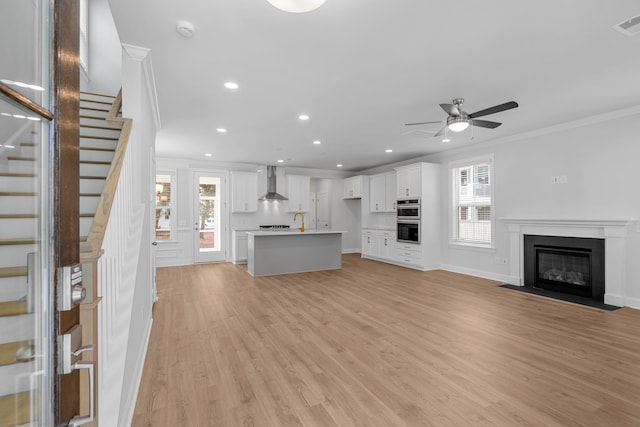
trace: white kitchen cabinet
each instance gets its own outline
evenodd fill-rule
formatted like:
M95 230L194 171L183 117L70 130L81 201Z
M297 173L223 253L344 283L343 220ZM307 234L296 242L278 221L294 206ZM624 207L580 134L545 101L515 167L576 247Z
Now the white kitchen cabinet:
M288 196L287 209L288 212L294 212L299 211L304 212L308 212L310 208L310 176L298 175L286 175Z
M420 164L411 164L413 165L404 166L396 168L397 178L397 199L412 197L421 197L421 168Z
M370 212L383 212L386 207L386 177L383 173L378 175L374 175L370 177L370 196L369 200L370 204L369 208Z
M362 198L363 181L364 177L361 175L343 179L343 199L349 199Z
M395 250L396 238L396 232L389 230L376 230L366 229L362 231L362 257L369 258L374 258L384 260L393 261L396 256Z
M362 256L365 257L369 256L374 257L376 256L376 241L372 231L367 231L363 230L362 235Z
M254 172L241 172L231 171L232 213L252 213L257 212L258 200L258 175Z
M386 204L385 211L390 212L396 212L397 204L397 176L395 170L386 174L385 183L386 190L385 191L386 196L385 203Z
M248 239L246 231L233 230L233 244L232 259L234 264L242 264L247 262L248 254Z
M401 263L410 265L421 266L423 263L423 258L422 249L421 245L419 245L408 243L397 243L396 247L395 256L396 260Z
M370 208L370 212L396 212L396 175L394 171L381 174L370 176Z

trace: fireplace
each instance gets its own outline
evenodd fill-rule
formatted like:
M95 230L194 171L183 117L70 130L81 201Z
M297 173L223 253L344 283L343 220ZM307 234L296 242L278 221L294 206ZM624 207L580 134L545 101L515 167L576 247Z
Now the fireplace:
M524 285L588 298L600 302L604 302L605 282L605 240L598 238L567 237L539 235L524 235Z

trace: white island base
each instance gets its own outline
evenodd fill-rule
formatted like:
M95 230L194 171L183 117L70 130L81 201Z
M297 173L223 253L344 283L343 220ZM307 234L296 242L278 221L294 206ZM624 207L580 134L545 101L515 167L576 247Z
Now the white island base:
M248 272L253 276L264 276L325 270L341 269L342 231L313 230L304 232L296 231L263 231L247 232L248 240Z

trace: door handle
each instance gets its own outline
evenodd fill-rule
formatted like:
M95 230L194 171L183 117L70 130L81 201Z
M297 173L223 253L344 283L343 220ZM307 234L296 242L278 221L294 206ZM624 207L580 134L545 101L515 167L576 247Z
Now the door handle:
M158 242L157 244L157 241L156 241L152 242L153 247L154 246L157 246Z
M94 420L95 414L95 395L94 388L95 384L94 367L95 369L94 362L88 361L80 361L82 362L77 362L72 366L74 370L86 369L88 371L89 389L89 414L84 416L78 415L71 419L68 425L70 427L74 427L90 423ZM91 350L92 349L88 348L82 351Z

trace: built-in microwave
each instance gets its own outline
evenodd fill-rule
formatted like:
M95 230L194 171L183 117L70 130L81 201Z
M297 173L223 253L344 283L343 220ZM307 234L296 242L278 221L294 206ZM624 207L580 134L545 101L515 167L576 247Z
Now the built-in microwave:
M397 201L397 220L420 220L421 215L420 208L420 199L414 199L401 199Z
M400 242L420 244L420 220L402 220L398 219L397 222L397 241Z

